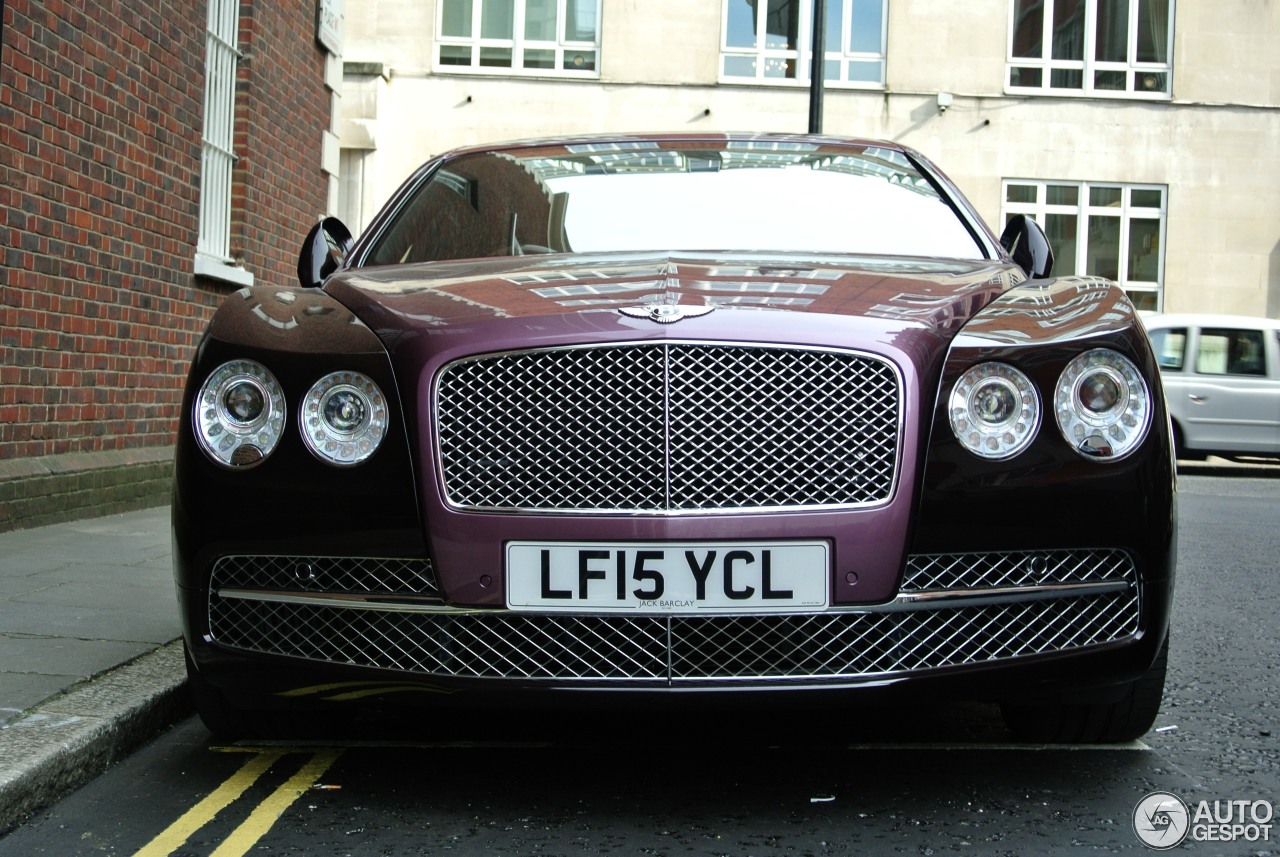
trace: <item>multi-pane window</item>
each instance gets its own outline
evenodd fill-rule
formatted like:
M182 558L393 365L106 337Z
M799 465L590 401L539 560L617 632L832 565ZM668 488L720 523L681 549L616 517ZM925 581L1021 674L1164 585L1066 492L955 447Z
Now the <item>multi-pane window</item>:
M813 0L724 0L724 8L721 56L721 81L728 82L809 83L813 41ZM878 88L885 84L885 31L887 0L826 0L823 34L825 80L828 84Z
M1168 98L1171 92L1171 59L1174 0L1012 0L1008 70L1009 91L1031 91Z
M487 73L599 77L600 0L442 0L438 4L436 67L438 71L462 71Z
M239 55L236 47L239 9L237 0L209 0L206 41L207 51L202 149L198 252L220 263L230 262L231 183L235 159L233 145L236 69Z
M1103 277L1120 283L1138 309L1157 311L1162 308L1163 257L1167 189L1163 186L1102 183L1007 180L1004 184L1003 220L1017 214L1031 214L1044 228L1055 254L1053 273L1059 275L1079 274Z

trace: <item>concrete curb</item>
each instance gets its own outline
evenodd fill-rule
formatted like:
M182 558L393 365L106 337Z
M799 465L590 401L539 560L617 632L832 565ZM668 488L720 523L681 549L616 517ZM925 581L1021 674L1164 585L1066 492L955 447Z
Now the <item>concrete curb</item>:
M192 710L186 694L182 644L180 639L82 683L38 705L0 731L0 835L9 831L23 820L75 790Z

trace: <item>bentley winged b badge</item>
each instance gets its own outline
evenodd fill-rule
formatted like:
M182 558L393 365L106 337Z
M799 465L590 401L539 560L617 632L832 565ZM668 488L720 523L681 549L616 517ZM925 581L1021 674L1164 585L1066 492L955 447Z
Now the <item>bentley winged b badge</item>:
M646 318L660 324L671 324L686 318L706 315L715 309L714 305L695 306L689 305L683 306L673 303L655 303L638 306L620 308L619 312L627 316L635 318Z

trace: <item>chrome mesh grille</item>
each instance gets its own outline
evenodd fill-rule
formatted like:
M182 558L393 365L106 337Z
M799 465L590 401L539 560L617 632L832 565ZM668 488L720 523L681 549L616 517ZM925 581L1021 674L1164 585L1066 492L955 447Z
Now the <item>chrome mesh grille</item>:
M462 508L549 511L681 511L847 506L881 503L890 497L896 477L900 415L898 374L888 362L873 356L832 351L682 343L556 349L491 355L454 362L441 371L437 389L437 430L442 477L449 503Z
M439 597L439 588L429 561L420 559L401 559L306 556L273 556L249 555L221 557L216 561L212 574L210 588L215 591L222 588L314 592L403 594Z
M1126 561L1116 574L1106 571L1106 581L1128 583L1123 590L984 604L931 604L915 609L836 611L815 614L735 616L605 616L529 614L498 610L466 613L398 612L228 598L210 595L210 628L216 642L244 650L446 677L608 681L665 684L702 681L752 682L805 679L850 679L994 662L1039 654L1068 651L1129 639L1138 631L1139 601L1133 566L1126 553L1115 552ZM1002 562L986 555L963 555L972 569ZM912 557L912 564L928 567L934 558ZM1112 558L1111 552L1083 552L1073 555Z
M1066 550L994 553L910 555L901 591L906 592L940 591L958 589L966 590L1005 587L1085 583L1124 579L1133 581L1132 559L1125 551L1112 549L1094 550Z

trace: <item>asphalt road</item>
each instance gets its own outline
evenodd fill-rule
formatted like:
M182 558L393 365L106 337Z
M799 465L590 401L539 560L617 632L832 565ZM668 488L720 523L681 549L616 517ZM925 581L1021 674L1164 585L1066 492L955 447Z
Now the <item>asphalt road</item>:
M1277 663L1280 659L1280 480L1191 476L1181 479L1180 565L1168 688L1158 728L1133 746L1079 748L1010 746L993 709L976 705L761 717L728 715L683 722L657 721L628 712L548 722L509 714L448 725L429 721L381 723L334 744L216 746L196 721L187 721L0 842L0 856L130 854L415 855L632 854L665 855L976 854L1147 853L1133 829L1134 808L1149 792L1171 791L1195 813L1201 801L1218 812L1273 813L1280 785ZM1280 820L1255 825L1247 816L1241 831L1255 840L1185 842L1179 850L1196 854L1279 855Z

